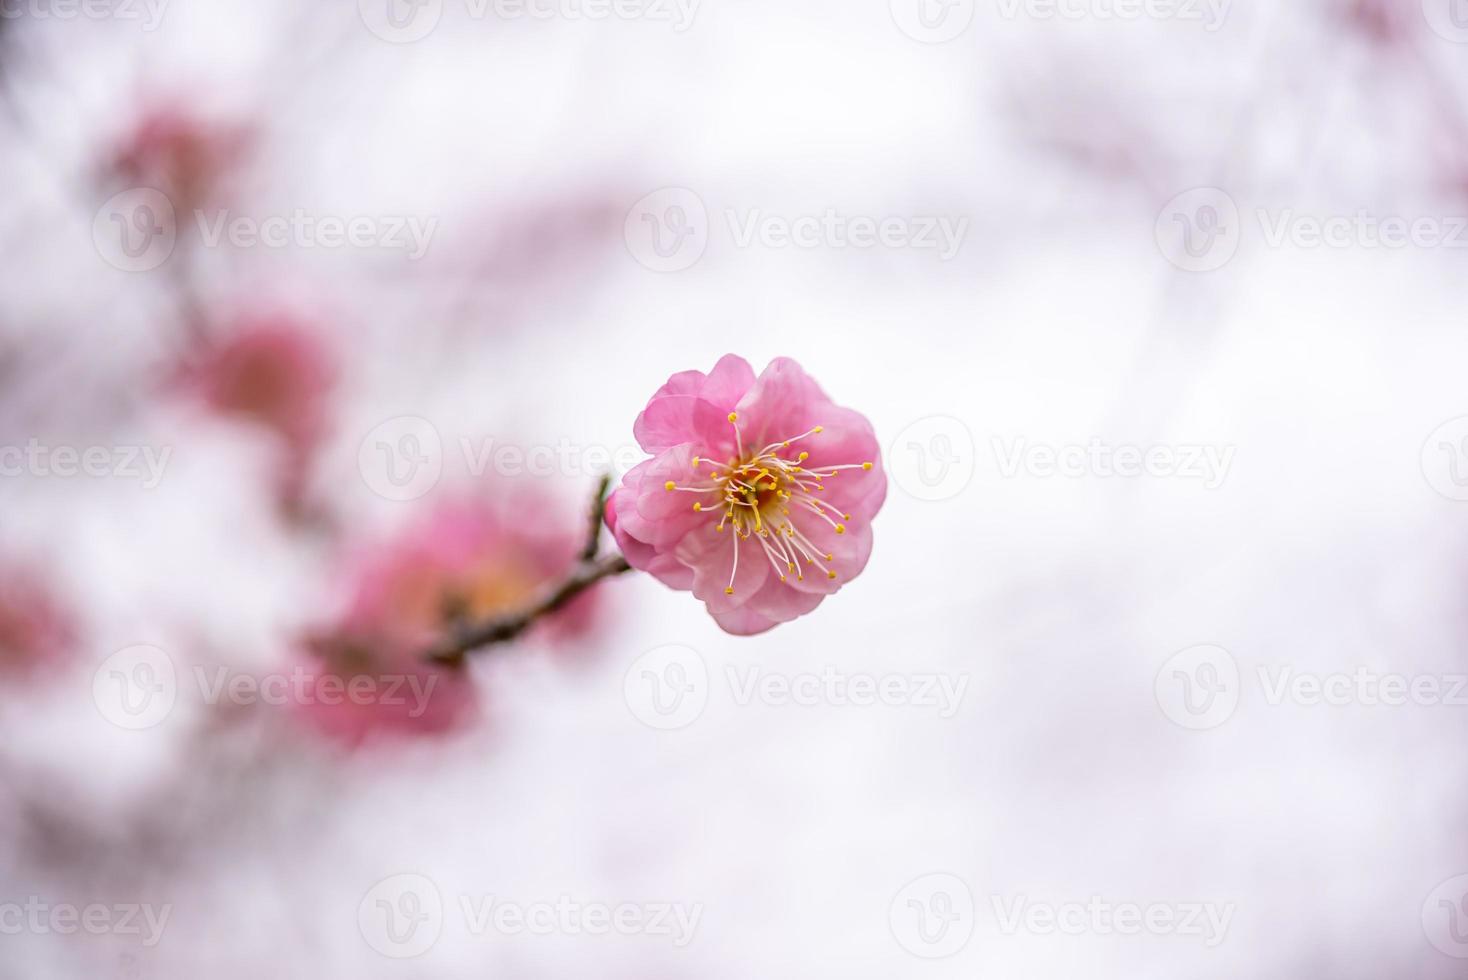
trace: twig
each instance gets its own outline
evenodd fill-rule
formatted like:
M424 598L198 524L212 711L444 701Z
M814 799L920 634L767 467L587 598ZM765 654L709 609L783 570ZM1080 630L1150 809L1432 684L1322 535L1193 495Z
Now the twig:
M603 477L599 484L591 509L587 540L576 566L568 576L523 610L476 623L468 622L457 625L450 635L426 653L426 660L450 666L461 666L471 652L516 639L538 620L560 609L577 596L601 581L632 570L625 558L618 553L599 557L602 516L611 477Z
M585 545L580 555L580 562L585 563L594 561L600 549L600 538L606 499L610 488L611 478L608 473L600 479L588 516L589 520L588 532Z

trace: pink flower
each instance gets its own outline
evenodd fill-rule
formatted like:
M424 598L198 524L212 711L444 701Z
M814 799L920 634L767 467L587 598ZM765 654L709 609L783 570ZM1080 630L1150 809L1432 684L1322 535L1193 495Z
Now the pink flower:
M281 446L279 481L281 500L289 506L299 502L315 453L327 432L329 395L336 373L331 355L313 330L287 314L253 313L242 316L229 326L222 342L208 346L185 374L211 411L262 427L274 435Z
M36 579L33 570L13 567L0 569L0 675L25 675L46 664L53 663L66 656L72 643L74 634L69 618L63 611L47 587Z
M1408 0L1340 0L1338 13L1342 16L1349 27L1362 33L1370 40L1385 47L1398 46L1410 39L1410 30L1414 23L1411 17L1422 15Z
M475 502L443 505L357 568L344 614L333 628L308 639L318 693L324 685L349 686L355 678L360 689L386 693L394 686L400 698L369 698L333 705L316 696L306 715L317 727L355 742L372 733L429 734L451 731L474 717L478 703L467 671L424 662L423 656L458 620L479 620L518 611L553 582L563 577L578 561L580 522L539 496L518 493L500 509ZM535 628L543 637L564 638L587 629L596 610L595 593L586 593ZM415 699L414 691L427 691L426 697Z
M228 327L224 341L207 349L192 374L207 403L218 413L244 418L273 431L286 443L301 447L319 440L325 427L325 399L335 375L330 358L318 337L304 324L285 314L244 314Z
M672 588L693 591L725 631L750 636L808 613L864 570L872 548L871 522L885 500L887 484L872 426L860 413L835 405L797 363L784 357L774 360L757 380L746 360L727 354L708 375L694 370L677 374L656 392L633 429L642 448L655 456L630 471L608 501L606 520L630 565L653 574Z
M206 117L191 107L161 102L147 110L119 141L104 164L109 176L136 186L150 186L169 196L179 216L188 215L211 201L255 140L251 128L238 122Z

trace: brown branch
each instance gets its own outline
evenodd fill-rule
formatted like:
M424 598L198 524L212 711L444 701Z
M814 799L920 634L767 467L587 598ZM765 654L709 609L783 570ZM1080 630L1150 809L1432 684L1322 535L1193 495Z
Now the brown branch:
M605 509L606 499L610 488L611 478L609 474L603 475L599 483L588 514L589 526L585 545L580 555L580 562L585 563L594 561L600 549L600 538Z
M602 516L611 477L602 477L591 507L587 540L576 566L568 576L523 610L474 623L467 622L457 625L446 638L426 653L426 659L443 665L460 666L473 651L515 640L541 618L557 611L583 592L605 579L630 571L631 567L623 556L614 554L599 557Z

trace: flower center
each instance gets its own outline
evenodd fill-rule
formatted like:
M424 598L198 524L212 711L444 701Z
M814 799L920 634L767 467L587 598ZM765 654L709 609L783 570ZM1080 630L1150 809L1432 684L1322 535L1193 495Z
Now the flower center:
M681 486L670 480L664 486L668 492L690 492L702 497L691 506L695 512L720 513L715 531L731 530L734 536L733 560L726 594L733 595L739 560L740 542L754 539L783 583L792 575L802 582L808 569L821 561L832 563L835 555L822 552L795 522L822 519L841 535L852 517L822 498L825 481L836 477L842 470L872 470L872 462L832 465L807 465L810 453L792 448L795 443L818 437L825 430L820 424L804 433L769 444L755 453L744 449L736 412L728 417L735 430L736 457L721 465L695 456L692 465L695 485ZM827 568L828 579L835 580L838 573Z

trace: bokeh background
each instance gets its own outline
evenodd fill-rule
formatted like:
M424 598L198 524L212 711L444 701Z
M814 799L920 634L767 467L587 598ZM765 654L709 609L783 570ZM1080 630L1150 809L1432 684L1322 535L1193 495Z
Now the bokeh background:
M0 237L0 661L0 978L345 977L1456 977L1468 956L1464 773L1467 526L1468 15L1456 1L845 0L478 4L464 0L8 2L0 6ZM410 569L423 540L517 560L489 575L486 596L525 586L529 559L574 550L597 476L637 462L631 422L662 381L725 355L797 358L836 399L873 419L892 482L868 571L810 616L753 639L724 636L695 600L637 575L605 583L572 621L481 657L434 726L317 723L297 706L202 697L194 678L279 674L338 649L377 564ZM474 909L561 901L699 910L692 935L486 928ZM858 704L825 688L807 705L739 693L750 673L956 684L958 703ZM1094 903L1161 908L1174 926L1045 928L1042 914ZM50 913L94 905L168 910L162 934L139 935L110 910L88 931ZM1307 685L1339 676L1397 677L1420 692L1392 705L1366 680L1322 704ZM1163 451L1151 472L1114 476L1091 448ZM441 516L466 501L499 514L483 539ZM154 684L172 670L173 693L157 711L118 714ZM852 244L849 221L892 222L890 240ZM1191 907L1228 915L1222 932L1183 928ZM813 215L805 244L781 244L779 228ZM951 229L956 248L926 247L924 227ZM305 215L265 243L249 227ZM321 229L361 219L354 242ZM98 466L67 475L66 449Z

